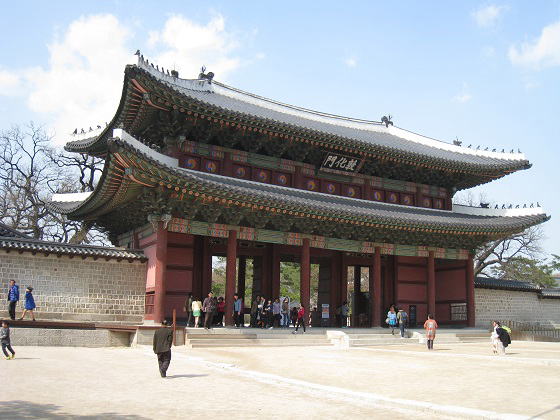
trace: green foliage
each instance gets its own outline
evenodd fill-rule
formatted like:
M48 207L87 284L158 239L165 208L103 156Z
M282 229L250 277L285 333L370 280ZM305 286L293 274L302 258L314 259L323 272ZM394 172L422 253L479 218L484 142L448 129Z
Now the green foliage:
M543 262L533 259L522 257L511 258L506 261L499 264L492 268L492 274L499 278L514 280L519 281L529 282L542 287L554 287L556 284L553 274L560 270L560 257L553 254L551 262L543 261Z

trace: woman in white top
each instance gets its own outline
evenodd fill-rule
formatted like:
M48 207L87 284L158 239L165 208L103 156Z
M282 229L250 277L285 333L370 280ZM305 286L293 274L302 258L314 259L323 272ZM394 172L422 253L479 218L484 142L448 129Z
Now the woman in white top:
M195 321L194 322L195 328L199 328L199 319L201 315L202 304L200 300L193 300L192 305L192 310Z

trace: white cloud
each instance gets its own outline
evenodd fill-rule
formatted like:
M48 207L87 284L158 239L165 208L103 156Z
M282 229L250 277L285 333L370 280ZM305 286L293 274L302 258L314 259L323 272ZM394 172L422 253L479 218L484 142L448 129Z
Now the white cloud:
M451 99L456 102L461 103L465 103L471 100L472 99L472 95L468 92L468 85L464 82L463 85L461 92L460 92Z
M15 71L0 70L0 95L17 93L25 96L30 109L44 116L55 133L55 141L61 144L69 140L69 134L77 127L88 128L111 120L116 111L122 90L123 70L137 48L144 52L144 46L134 43L134 22L127 26L110 14L83 16L70 24L61 35L48 45L49 55L48 65ZM205 64L209 70L214 72L218 80L224 80L229 73L245 63L231 52L239 46L235 36L227 31L224 18L218 15L204 25L198 24L184 17L176 15L169 18L161 30L154 30L149 33L146 58L167 68L176 68L184 78L197 77L201 65ZM257 59L262 59L264 55L257 55Z
M226 31L225 20L222 16L213 17L206 25L201 25L180 15L170 16L161 31L150 31L148 46L161 52L154 54L154 61L171 68L175 67L183 78L197 78L202 65L206 66L207 70L215 73L218 80L222 81L226 80L229 73L240 67L242 63L240 58L232 55L232 51L238 48L239 44L235 36Z
M0 69L0 95L9 96L16 95L19 90L21 82L21 78L18 74L6 70Z
M519 46L512 45L509 49L508 55L512 64L536 69L556 66L560 66L560 21L554 23L544 27L539 38L531 42L527 42L523 43Z
M507 6L488 5L480 8L472 12L471 15L479 27L490 27L495 25L504 11L508 10Z
M68 140L67 134L77 127L95 125L111 119L117 107L120 94L122 90L122 72L132 53L126 44L132 33L119 22L117 18L108 14L82 17L70 24L62 38L47 45L50 55L48 68L38 68L30 69L26 72L30 90L28 105L32 111L50 116L57 143Z
M347 67L351 68L355 68L357 65L357 61L355 58L351 57L348 58L344 60L346 61L344 61Z

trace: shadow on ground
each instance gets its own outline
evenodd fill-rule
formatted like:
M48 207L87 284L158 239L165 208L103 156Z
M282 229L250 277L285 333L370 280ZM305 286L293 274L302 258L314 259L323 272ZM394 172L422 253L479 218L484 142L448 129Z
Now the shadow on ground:
M34 419L75 419L80 420L106 418L124 420L143 420L148 418L142 416L122 414L111 412L98 413L89 415L73 415L60 410L63 407L53 404L39 404L21 400L8 401L0 402L0 418L13 420Z
M177 375L169 375L168 374L167 379L184 378L192 378L209 376L206 374L179 374Z

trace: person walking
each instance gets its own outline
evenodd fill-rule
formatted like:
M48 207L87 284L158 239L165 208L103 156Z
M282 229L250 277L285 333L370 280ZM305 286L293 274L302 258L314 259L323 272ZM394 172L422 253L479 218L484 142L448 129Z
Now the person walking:
M265 328L272 329L273 327L273 307L272 302L273 301L269 300L268 301L264 306L264 310Z
M7 295L7 299L9 303L8 308L10 319L15 320L16 318L16 306L19 299L19 287L14 280L9 280L9 286Z
M242 299L237 295L239 294L235 294L234 297L233 310L233 314L234 322L235 326L239 328L240 327L244 324L243 319L243 303Z
M171 359L171 348L173 340L173 333L171 328L168 328L168 323L165 319L162 322L162 327L155 331L153 339L153 352L157 355L160 374L162 378L165 378Z
M284 299L281 306L282 326L282 327L287 328L289 328L290 323L290 319L289 312L290 312L289 307L289 302L288 298L284 298Z
M424 324L424 327L426 331L427 346L429 350L433 350L433 344L436 334L436 330L438 327L438 325L436 321L431 314L428 314L427 319Z
M199 320L201 315L202 309L202 304L200 300L193 300L192 305L192 314L194 318L194 327L199 329L200 325Z
M305 318L306 314L305 311L305 307L301 304L300 307L297 313L297 320L296 329L291 333L296 334L297 332L299 327L301 326L303 327L303 331L305 334L306 330L306 322Z
M395 310L395 308L392 304L389 311L387 314L386 322L389 326L391 329L392 334L394 335L394 331L397 326L397 318Z
M25 298L25 302L23 314L19 320L23 320L28 311L30 313L32 317L32 321L36 321L35 317L34 312L33 312L36 307L36 306L32 292L33 291L33 287L29 286L26 290Z
M219 297L217 303L217 313L216 320L215 324L218 326L224 326L225 308L225 301L223 297Z
M291 321L293 326L295 327L297 323L298 315L298 309L295 305L294 307L292 307L290 314Z
M347 322L349 311L348 301L344 301L340 309L341 324L341 328L347 328Z
M205 298L202 306L202 310L205 314L204 319L204 328L208 330L212 328L213 318L216 311L216 302L213 296L213 292L209 292L207 297Z
M15 355L15 352L11 346L10 337L10 332L9 325L7 321L2 321L2 326L0 329L0 340L2 351L4 355L6 360L14 359ZM12 353L10 356L6 350Z
M280 301L277 297L273 303L272 306L273 322L273 326L279 327L280 325L279 326L281 319L281 306Z
M185 301L184 308L184 312L188 313L187 314L187 327L190 327L193 316L193 311L192 307L194 299L192 293L189 293Z
M398 324L400 329L401 339L405 339L405 332L408 322L408 316L407 312L400 308L397 314L397 318Z
M255 300L252 302L251 309L251 317L250 326L253 327L257 327L258 317L258 306L260 302L260 295L257 295Z

